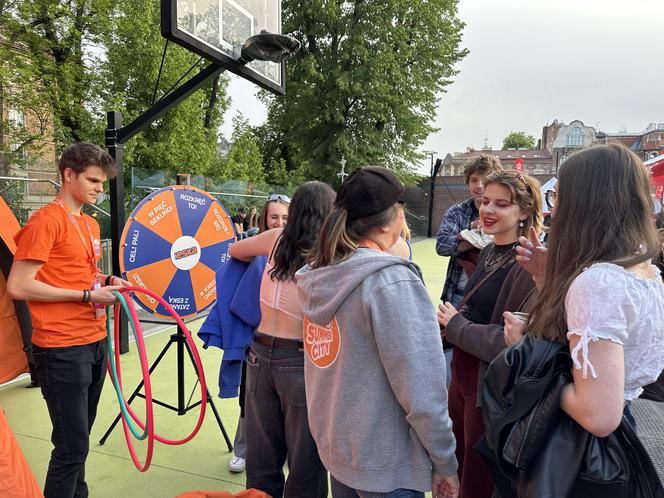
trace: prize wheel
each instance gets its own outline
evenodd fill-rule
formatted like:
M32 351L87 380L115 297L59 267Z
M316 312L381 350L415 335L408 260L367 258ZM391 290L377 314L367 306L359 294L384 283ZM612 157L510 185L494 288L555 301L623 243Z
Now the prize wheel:
M184 318L197 314L212 305L216 298L215 278L217 269L229 258L228 250L236 235L233 224L227 212L220 202L207 192L191 186L178 185L163 188L152 193L138 204L127 221L120 240L120 263L123 277L134 285L151 290L162 297ZM169 314L155 299L142 294L133 296L145 310L158 316L170 318Z

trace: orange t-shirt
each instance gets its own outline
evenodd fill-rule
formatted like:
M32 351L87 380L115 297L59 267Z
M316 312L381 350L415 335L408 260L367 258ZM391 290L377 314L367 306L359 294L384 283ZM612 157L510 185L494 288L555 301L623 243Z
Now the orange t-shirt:
M97 246L100 242L100 228L95 219L85 214L74 217L78 223L85 244L64 209L53 201L34 213L26 225L14 237L18 247L13 260L36 260L44 263L36 276L37 280L59 288L74 289L90 289L96 277L96 260L90 261L94 253L88 225ZM33 327L32 342L41 347L59 347L89 344L105 338L105 318L96 318L92 303L72 302L48 302L28 301Z

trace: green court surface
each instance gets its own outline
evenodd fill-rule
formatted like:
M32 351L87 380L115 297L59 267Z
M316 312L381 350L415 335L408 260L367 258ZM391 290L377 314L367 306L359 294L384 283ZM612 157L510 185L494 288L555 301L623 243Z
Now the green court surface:
M227 465L230 457L218 426L209 408L200 432L193 440L182 446L168 446L155 442L152 464L146 473L137 472L131 461L124 439L122 427L118 424L104 445L100 446L98 442L118 412L118 403L111 385L107 379L99 406L97 418L91 436L90 454L87 461L86 474L91 496L95 498L174 497L183 492L197 489L237 491L244 489L245 474L230 474ZM46 407L39 389L26 389L29 380L23 379L0 387L0 407L5 411L11 427L40 486L43 486L51 449L50 434L51 428ZM232 440L239 413L237 398L223 400L215 397L218 390L218 373L222 352L215 348L201 351L207 379L215 403ZM422 269L430 296L437 302L441 291L447 259L435 255L434 242L431 238L413 244L414 259ZM151 377L154 397L173 405L177 404L176 352L172 346ZM195 409L183 416L155 405L155 431L169 438L182 438L194 428L199 411ZM138 382L140 369L135 344L130 342L130 352L122 356L122 373L128 396ZM167 342L169 335L175 328L146 337L146 345L151 363ZM187 398L196 386L193 369L187 361L185 368ZM144 401L138 398L131 404L142 417L144 411ZM145 454L145 443L138 443L136 447L141 460ZM199 320L190 324L193 334L201 324ZM200 392L198 388L194 393L194 401Z

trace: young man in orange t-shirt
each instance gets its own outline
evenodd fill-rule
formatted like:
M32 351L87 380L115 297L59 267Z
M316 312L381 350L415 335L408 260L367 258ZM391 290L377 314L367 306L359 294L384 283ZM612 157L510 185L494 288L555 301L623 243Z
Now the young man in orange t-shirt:
M96 220L80 211L84 203L93 204L102 190L104 181L116 174L114 161L106 152L91 143L75 143L64 150L58 163L63 185L56 199L33 214L26 226L15 237L17 249L7 284L8 291L13 298L28 301L33 325L32 348L43 396L46 401L53 427L52 436L53 448L45 483L44 497L88 497L85 475L85 463L89 446L89 434L95 418L106 370L105 316L104 305L116 303L116 298L111 292L129 284L118 277L102 275L96 267L100 254L100 229Z

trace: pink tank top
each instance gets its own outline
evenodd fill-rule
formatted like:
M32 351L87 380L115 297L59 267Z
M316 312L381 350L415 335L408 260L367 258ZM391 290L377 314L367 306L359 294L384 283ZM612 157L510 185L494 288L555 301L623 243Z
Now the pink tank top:
M296 282L292 280L283 281L270 278L270 272L273 267L273 262L269 261L265 268L262 278L260 292L260 302L265 305L289 316L302 322L303 316L298 298L298 291Z

